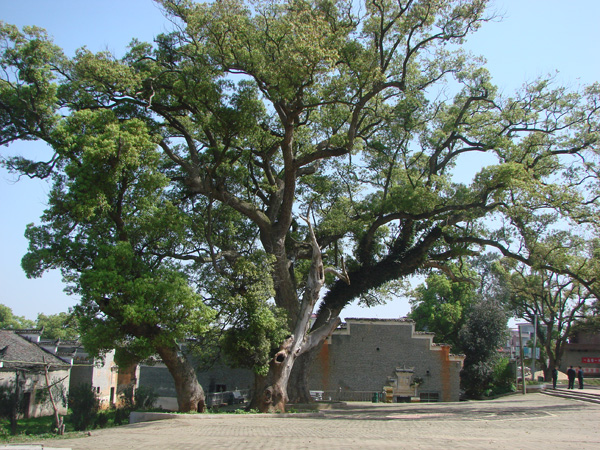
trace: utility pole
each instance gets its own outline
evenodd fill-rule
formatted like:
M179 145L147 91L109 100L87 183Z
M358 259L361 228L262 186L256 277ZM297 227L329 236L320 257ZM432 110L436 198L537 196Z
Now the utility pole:
M522 334L521 327L522 326L518 325L519 337L520 361L521 359L521 370L522 390L522 394L525 395L526 393L526 384L524 367L524 356L523 347Z
M532 356L531 363L532 381L535 381L535 376L537 349L537 313L534 313L534 332L533 339Z

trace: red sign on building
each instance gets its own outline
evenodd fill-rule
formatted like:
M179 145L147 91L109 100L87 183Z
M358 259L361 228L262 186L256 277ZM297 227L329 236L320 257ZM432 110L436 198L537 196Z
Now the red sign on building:
M600 364L600 357L583 357L582 359L582 363L595 364Z

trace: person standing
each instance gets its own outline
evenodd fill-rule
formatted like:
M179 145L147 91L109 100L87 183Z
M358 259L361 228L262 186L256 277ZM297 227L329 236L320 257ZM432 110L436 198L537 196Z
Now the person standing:
M579 384L579 389L583 389L584 388L583 375L583 371L581 366L578 367L577 376Z
M567 371L568 383L568 389L574 389L574 383L576 375L576 372L572 365L571 365Z
M553 389L556 389L557 382L558 378L558 368L556 367L555 366L552 370L552 375Z

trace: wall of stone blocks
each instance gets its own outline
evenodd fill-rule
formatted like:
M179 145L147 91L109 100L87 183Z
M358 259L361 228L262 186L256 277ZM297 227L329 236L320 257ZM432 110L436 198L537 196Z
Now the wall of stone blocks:
M432 345L432 334L415 333L413 321L399 320L349 319L345 328L339 329L329 338L314 362L309 381L310 390L335 391L375 393L382 392L388 378L394 375L396 368L414 369L414 376L423 379L423 383L418 387L417 396L423 394L434 394L442 401L459 401L459 376L462 365L462 359L449 356L449 347ZM228 391L251 389L253 385L253 373L246 369L232 369L223 364L218 364L209 370L198 372L198 379L205 392L215 392L218 386ZM162 398L175 398L176 394L172 379L165 366L161 364L153 366L141 366L138 385L151 387Z
M207 392L227 391L242 390L247 390L252 389L254 382L254 377L252 371L247 369L229 368L223 364L217 363L210 370L197 372L198 379L203 388Z
M216 364L210 370L197 372L198 380L206 393L211 392L216 392L219 385L221 390L225 390L229 391L251 389L253 385L253 374L250 370L244 369L235 369L227 367L221 364ZM173 380L167 368L162 364L157 364L152 366L142 365L140 369L139 382L139 386L152 388L160 397L176 397L176 392Z
M151 365L144 365L140 366L139 387L151 388L159 397L172 397L176 398L177 396L173 380L167 368L162 364Z
M462 360L449 356L449 347L432 346L432 335L415 333L412 321L394 320L349 319L345 329L336 330L323 347L320 354L315 361L309 382L310 390L337 391L363 391L382 392L389 376L394 376L395 368L406 369L414 368L414 376L423 379L423 383L418 387L417 395L423 393L438 394L440 401L459 401L459 374L462 367Z

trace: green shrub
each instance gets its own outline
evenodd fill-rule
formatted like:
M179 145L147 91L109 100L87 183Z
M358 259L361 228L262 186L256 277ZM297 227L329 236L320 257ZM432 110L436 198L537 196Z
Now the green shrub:
M152 388L144 386L140 386L135 392L134 398L135 402L135 408L139 410L148 410L153 408L158 398L158 395Z
M112 412L100 412L96 415L95 422L95 426L99 428L104 428L108 425L109 419L109 414L113 415L112 414Z
M114 425L120 425L128 422L128 417L131 411L124 408L120 408L115 411L114 421Z
M75 430L82 431L88 429L93 425L99 409L99 401L89 384L80 384L80 385L72 389L69 395L69 404L71 411L72 409L71 421Z
M510 362L508 358L501 358L496 363L494 367L492 379L492 390L495 395L507 393L515 391L514 367Z

